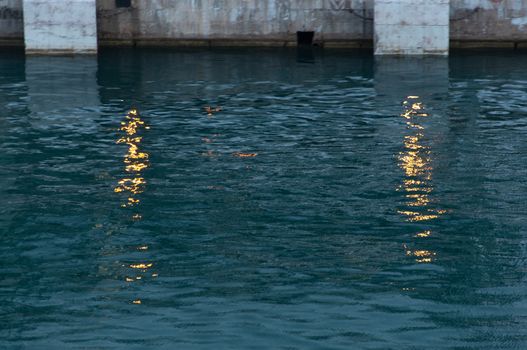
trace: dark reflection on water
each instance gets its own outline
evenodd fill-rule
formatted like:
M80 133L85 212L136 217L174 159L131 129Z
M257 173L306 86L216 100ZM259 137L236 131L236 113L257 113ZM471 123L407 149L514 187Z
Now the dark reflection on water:
M526 230L527 222L527 72L524 55L496 54L453 55L450 59L376 59L357 52L244 50L208 51L153 51L105 50L96 58L25 58L19 54L0 54L0 182L0 262L0 348L208 348L219 345L226 348L407 348L527 348ZM116 191L123 179L142 179L136 190ZM130 128L132 106L136 108L141 122ZM208 116L203 106L221 106L223 110ZM129 205L127 193L140 202Z

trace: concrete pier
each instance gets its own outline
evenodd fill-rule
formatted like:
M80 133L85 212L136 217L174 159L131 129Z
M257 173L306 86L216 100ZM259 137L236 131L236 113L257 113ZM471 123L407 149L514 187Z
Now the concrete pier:
M449 43L449 22L450 0L376 0L374 8L374 49L376 55L448 55Z
M26 53L31 54L52 54L75 53L97 53L96 0L23 0L23 13L25 45Z
M101 46L206 46L297 46L297 32L313 32L313 45L325 47L374 48L377 55L446 55L449 48L498 48L527 49L527 0L519 0L293 0L136 0L132 1L100 0L0 0L0 46L22 46L25 42L28 53L95 52L97 43Z

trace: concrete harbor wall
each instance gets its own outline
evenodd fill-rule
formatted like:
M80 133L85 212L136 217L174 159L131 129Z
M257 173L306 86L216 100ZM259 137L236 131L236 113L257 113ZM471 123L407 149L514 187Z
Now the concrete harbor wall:
M523 0L451 0L450 19L450 37L451 47L506 47L510 48L519 47L527 47L527 1Z
M0 45L6 46L10 46L14 45L18 46L23 45L24 37L23 12L23 7L22 0L0 0Z
M282 46L295 45L297 40L297 31L314 31L314 42L330 45L345 45L360 46L362 41L370 41L373 36L372 18L373 14L373 0L303 0L299 1L283 0L252 1L242 0L181 0L177 1L153 0L143 2L135 1L131 8L115 8L113 0L100 0L98 4L99 18L99 38L102 43L115 43L133 40L140 45L161 45L165 44L194 45L233 45ZM352 7L354 12L349 12Z
M136 45L140 46L185 45L228 45L283 46L296 45L296 31L314 31L314 43L330 47L373 47L374 0L368 0L147 0L131 0L128 8L127 1L105 0L96 0L97 20L97 37L100 45ZM524 47L527 42L527 0L452 0L449 7L450 47L490 46L495 47ZM23 2L34 2L38 0L0 0L0 45L24 45L24 19ZM46 21L37 22L26 33L26 37L33 29L45 31L38 26L45 25ZM71 0L50 0L41 2L62 2ZM67 14L70 23L79 22ZM117 8L117 4L126 6Z

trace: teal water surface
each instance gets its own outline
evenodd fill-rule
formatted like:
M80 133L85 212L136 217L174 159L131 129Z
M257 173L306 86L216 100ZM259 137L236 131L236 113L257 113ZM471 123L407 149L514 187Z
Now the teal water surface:
M336 51L245 50L181 51L103 50L98 57L27 57L14 51L0 54L0 349L527 349L527 54L509 52L454 54L449 58L373 58L370 53ZM203 107L222 107L209 115Z

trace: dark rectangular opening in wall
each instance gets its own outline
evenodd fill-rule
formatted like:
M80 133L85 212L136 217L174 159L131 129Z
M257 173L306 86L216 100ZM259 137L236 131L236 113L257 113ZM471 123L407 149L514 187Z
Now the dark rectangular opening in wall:
M131 7L131 0L115 0L115 4L117 8L130 7Z
M297 31L297 43L300 47L301 44L302 46L307 45L311 45L313 44L314 32L312 31Z

